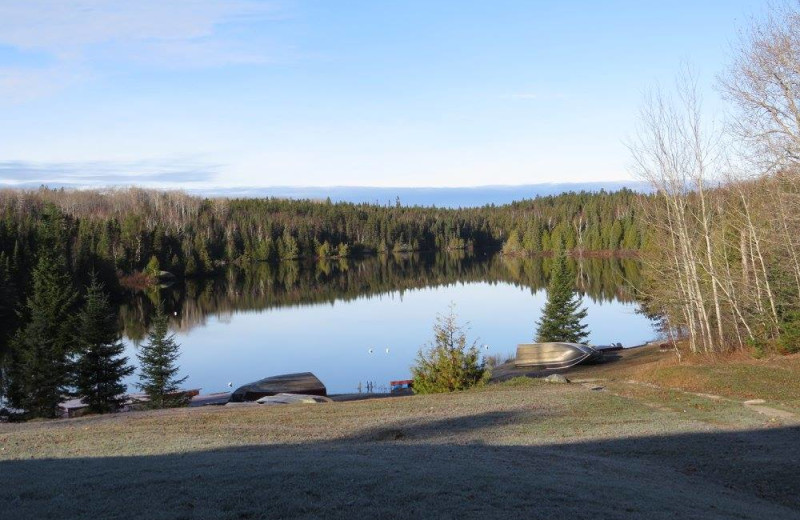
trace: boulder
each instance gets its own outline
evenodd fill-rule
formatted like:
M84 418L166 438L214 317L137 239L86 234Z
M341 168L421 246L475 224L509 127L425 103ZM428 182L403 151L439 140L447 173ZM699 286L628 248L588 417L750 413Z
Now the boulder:
M544 377L544 381L550 383L556 383L563 384L570 383L570 380L564 376L560 374L552 374L545 378Z

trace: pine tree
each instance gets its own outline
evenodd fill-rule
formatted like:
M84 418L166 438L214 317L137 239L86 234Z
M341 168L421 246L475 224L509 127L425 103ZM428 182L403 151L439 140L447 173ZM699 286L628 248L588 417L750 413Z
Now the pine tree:
M420 350L415 364L411 369L413 380L414 393L440 393L456 391L483 385L490 378L490 370L479 358L479 350L476 343L468 344L464 327L458 324L453 305L448 315L438 315L434 327L434 342L426 351Z
M544 307L542 316L537 323L537 342L550 342L554 341L578 343L583 342L588 335L587 326L581 323L587 314L586 308L581 308L581 299L575 292L573 288L573 277L567 265L565 255L559 254L555 259L551 272L551 277L547 292L547 302Z
M28 322L15 335L11 343L8 375L9 379L8 396L13 406L24 409L31 417L55 417L58 405L68 391L71 378L72 358L75 347L74 307L78 296L67 272L64 259L52 251L45 249L40 255L33 273L33 290L23 310Z
M140 363L140 382L137 386L146 393L149 398L150 406L154 408L162 408L182 406L188 403L184 396L178 394L180 386L188 377L176 379L179 367L175 364L180 354L180 345L175 342L174 335L168 333L168 318L160 304L157 310L146 344L142 346L138 356Z
M93 272L88 288L85 304L78 317L79 331L78 337L79 357L76 367L76 386L78 393L88 405L91 412L104 413L116 411L124 403L123 395L126 389L121 380L133 372L133 367L129 366L127 357L123 357L124 347L121 342L115 314L110 308L110 301L102 286Z

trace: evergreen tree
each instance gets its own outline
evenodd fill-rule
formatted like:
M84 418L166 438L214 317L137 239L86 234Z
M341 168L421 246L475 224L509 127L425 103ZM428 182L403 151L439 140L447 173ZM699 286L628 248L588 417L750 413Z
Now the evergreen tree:
M323 259L331 256L331 248L330 244L325 240L323 243L317 246L316 250L316 254L317 258Z
M151 329L148 334L147 343L142 346L138 356L140 363L140 382L137 386L146 393L150 400L150 406L154 408L162 408L182 406L188 403L188 399L184 396L178 394L180 386L188 377L176 378L179 368L176 363L180 353L180 345L175 342L174 335L168 333L168 318L163 310L163 306L159 305Z
M15 335L11 343L8 375L9 379L8 396L13 406L24 409L31 417L55 417L57 406L67 392L71 378L72 358L75 347L74 309L77 296L65 266L64 258L56 254L52 250L44 249L33 272L33 290L23 309L27 322Z
M198 274L199 270L194 254L190 252L187 256L187 260L186 262L184 274L188 277L194 276Z
M16 322L17 290L14 280L14 273L12 273L10 260L4 252L0 252L0 357L6 351L7 341L14 331Z
M413 379L413 388L415 393L439 393L456 391L483 385L489 379L490 371L479 358L479 350L475 341L469 346L464 329L459 323L452 305L448 315L438 315L434 328L434 341L427 351L419 350L415 366L411 368Z
M76 386L78 393L88 405L91 412L104 413L116 411L123 403L123 395L126 389L121 379L133 372L133 367L129 366L127 357L123 357L124 347L121 342L115 314L110 308L109 299L102 286L93 272L88 288L85 304L78 317L79 331L78 335L79 357L76 367Z
M503 246L502 250L503 254L512 255L519 254L523 248L520 240L518 231L515 229L509 233L509 237Z
M586 308L581 308L581 299L575 292L573 286L573 277L567 265L565 255L560 254L555 259L551 272L551 277L547 292L547 299L542 316L537 323L537 342L554 342L552 341L579 343L583 342L588 335L587 326L581 323L587 314Z
M156 256L152 255L145 269L145 274L150 277L156 279L159 277L161 270L159 262Z
M282 238L282 246L280 254L280 258L283 260L289 260L298 258L300 254L299 246L297 240L287 231L285 231Z
M6 385L6 357L9 342L17 326L17 292L9 259L4 252L0 252L0 402L5 395Z

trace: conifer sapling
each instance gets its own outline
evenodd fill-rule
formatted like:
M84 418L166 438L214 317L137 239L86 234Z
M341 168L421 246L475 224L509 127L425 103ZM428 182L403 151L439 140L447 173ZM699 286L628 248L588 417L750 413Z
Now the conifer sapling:
M168 330L168 316L164 313L163 306L159 305L145 344L141 348L138 357L140 364L140 382L137 386L148 395L150 407L157 408L176 407L186 405L188 400L184 395L180 394L180 385L189 377L176 378L180 368L175 364L180 354L180 346Z

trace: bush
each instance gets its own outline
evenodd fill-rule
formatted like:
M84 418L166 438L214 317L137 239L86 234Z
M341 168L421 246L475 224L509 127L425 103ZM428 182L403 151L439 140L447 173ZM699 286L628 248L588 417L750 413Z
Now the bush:
M413 378L413 389L415 393L425 394L450 392L484 385L490 377L490 371L479 357L479 349L476 343L468 344L464 328L458 324L453 305L448 315L437 315L434 327L434 341L427 350L420 349L415 364L411 369Z

